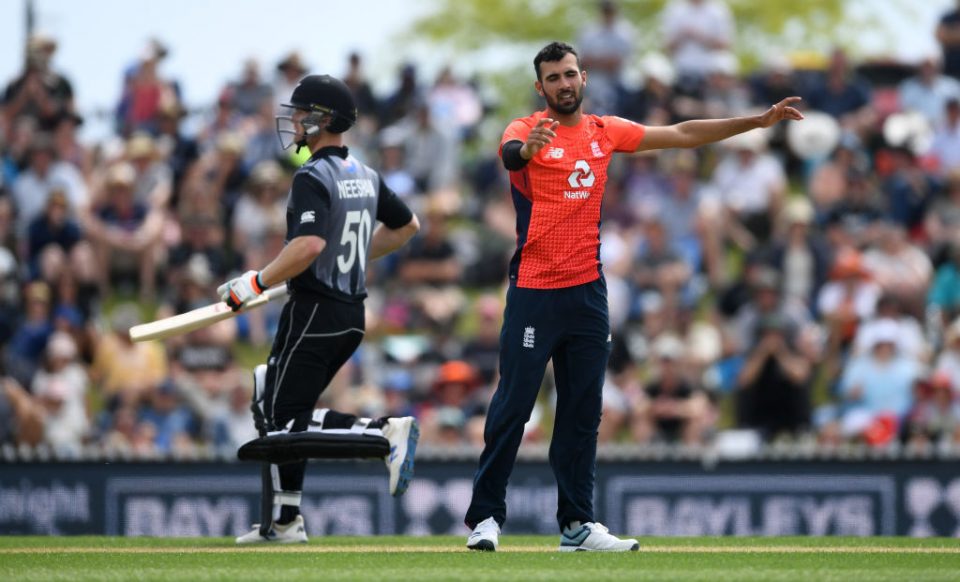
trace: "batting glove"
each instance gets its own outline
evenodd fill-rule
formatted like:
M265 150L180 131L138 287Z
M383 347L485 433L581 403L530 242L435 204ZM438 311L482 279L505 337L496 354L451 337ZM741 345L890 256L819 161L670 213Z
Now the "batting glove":
M263 293L265 289L258 271L249 270L242 275L229 281L218 287L217 291L223 301L234 311L239 311L245 303Z

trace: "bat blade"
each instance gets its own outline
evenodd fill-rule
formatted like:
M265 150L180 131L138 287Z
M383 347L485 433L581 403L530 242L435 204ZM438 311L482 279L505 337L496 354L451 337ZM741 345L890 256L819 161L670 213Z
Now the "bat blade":
M129 335L132 341L139 342L164 339L193 331L236 316L238 314L232 311L226 302L219 302L166 318L133 326L129 331ZM243 312L249 311L281 297L286 296L287 292L286 284L270 289L258 297L248 302L243 308Z

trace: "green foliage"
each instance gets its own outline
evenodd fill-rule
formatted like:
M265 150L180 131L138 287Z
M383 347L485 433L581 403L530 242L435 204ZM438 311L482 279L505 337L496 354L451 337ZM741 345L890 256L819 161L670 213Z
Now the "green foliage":
M557 39L574 41L582 23L597 21L596 2L569 2L565 0L432 0L436 8L414 24L412 34L417 38L444 45L462 53L485 50L492 46L502 47L519 47L542 44ZM844 40L838 36L842 26L848 19L845 0L808 0L792 3L757 0L727 0L737 23L738 48L759 55L775 46L796 49L804 47L819 48ZM621 14L638 29L640 48L645 51L657 48L661 45L659 21L666 0L625 0L620 3Z
M433 9L414 24L405 39L425 44L449 55L451 59L468 59L472 68L483 72L501 97L501 110L515 113L529 109L533 83L532 58L541 46L553 40L575 41L582 24L598 20L597 2L591 1L570 2L566 0L433 0ZM846 0L807 0L791 3L756 0L727 0L736 20L736 48L746 68L752 67L774 48L780 53L801 52L825 53L833 44L844 44L844 31L858 27ZM621 15L634 25L638 32L637 56L653 50L661 50L660 17L667 0L621 0L620 7Z

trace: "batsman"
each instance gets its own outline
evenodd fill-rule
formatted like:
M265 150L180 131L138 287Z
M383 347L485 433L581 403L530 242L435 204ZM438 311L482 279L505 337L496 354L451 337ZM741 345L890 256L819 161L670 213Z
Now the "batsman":
M390 493L397 497L405 492L412 477L419 428L413 417L369 419L328 409L314 409L320 394L362 341L365 331L365 270L367 261L381 257L403 246L420 228L416 216L384 183L379 173L350 155L342 137L356 122L357 111L353 95L343 82L327 75L308 75L295 88L287 106L293 114L276 118L278 136L283 147L308 148L312 156L294 174L288 199L286 244L279 254L260 271L250 271L221 285L218 292L235 312L272 286L287 282L290 296L283 308L280 323L267 364L255 368L254 419L262 437L300 433L316 436L319 445L335 441L341 447L356 446L355 453L341 450L337 457L364 456L373 443L379 451L390 451L384 458L388 469ZM262 474L262 523L236 540L238 544L307 542L306 530L300 508L306 465L305 459L280 464L265 464ZM354 442L343 435L356 435Z

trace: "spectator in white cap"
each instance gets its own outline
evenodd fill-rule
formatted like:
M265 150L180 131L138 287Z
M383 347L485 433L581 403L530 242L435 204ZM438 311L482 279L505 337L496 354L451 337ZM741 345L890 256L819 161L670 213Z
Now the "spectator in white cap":
M67 333L59 331L51 335L47 343L45 365L34 377L31 387L32 392L43 406L46 412L44 419L44 440L60 453L77 454L90 428L89 418L86 406L86 397L88 377L84 367L77 361L78 351L74 339Z
M846 406L841 422L841 433L849 438L860 436L880 415L891 415L899 419L907 413L912 403L913 382L924 372L921 365L914 359L904 354L899 345L900 328L895 321L885 321L874 327L868 353L863 356L851 358L844 368L840 384L840 393Z

